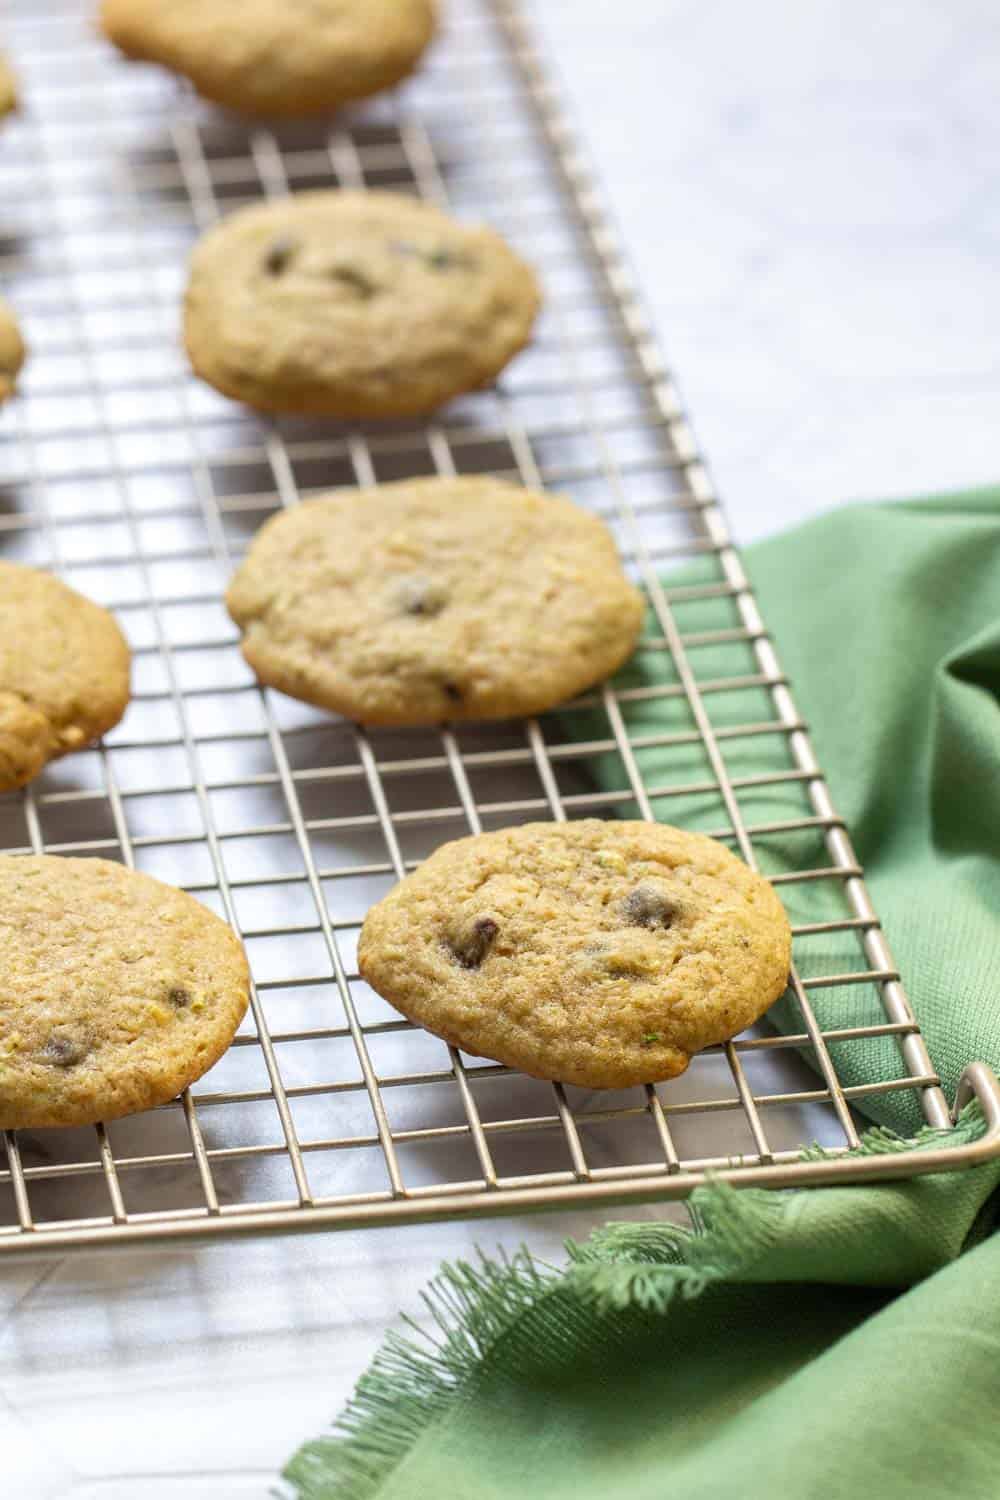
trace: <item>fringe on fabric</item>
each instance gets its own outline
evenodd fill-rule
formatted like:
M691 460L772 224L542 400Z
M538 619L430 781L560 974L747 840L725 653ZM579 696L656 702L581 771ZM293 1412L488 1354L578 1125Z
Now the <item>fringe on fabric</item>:
M743 1277L776 1240L792 1190L736 1189L726 1183L711 1180L689 1199L690 1229L655 1222L613 1223L595 1232L585 1245L568 1244L569 1265L562 1271L539 1262L523 1247L514 1254L444 1265L421 1296L435 1333L405 1317L409 1333L390 1333L329 1433L303 1445L282 1472L297 1500L374 1500L381 1485L424 1433L451 1410L457 1398L496 1358L512 1331L554 1293L571 1297L601 1313L632 1307L663 1314L676 1297L698 1298L712 1282ZM908 1141L879 1126L866 1133L855 1155L868 1155L975 1140L985 1126L978 1104L973 1100L950 1132L927 1128ZM804 1155L813 1161L827 1153L815 1145Z

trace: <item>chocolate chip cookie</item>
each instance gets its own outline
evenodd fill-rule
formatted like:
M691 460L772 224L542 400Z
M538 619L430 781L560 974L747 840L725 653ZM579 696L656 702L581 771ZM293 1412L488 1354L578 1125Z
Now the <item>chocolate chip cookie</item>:
M533 272L497 234L484 227L461 224L431 205L391 192L313 191L239 210L210 231L194 249L185 303L184 334L194 370L224 394L268 412L351 418L402 416L426 412L452 397L490 381L528 340L541 298Z
M249 972L241 944L229 927L194 898L152 878L104 860L9 856L0 858L0 1128L82 1125L112 1119L167 1102L212 1066L229 1045L249 1002Z
M26 353L25 346L17 323L9 306L0 297L0 404L8 399L14 392L17 377L23 365Z
M262 683L365 723L416 726L462 719L489 719L536 713L564 701L613 672L631 653L642 625L643 600L623 574L612 537L602 522L567 501L483 476L410 480L369 489L339 491L280 513L262 526L226 594L229 612L244 632L243 653Z
M673 1078L687 1069L692 1053L736 1035L764 1013L787 986L791 928L771 885L714 840L663 824L589 821L528 824L445 844L371 910L364 924L358 952L361 977L404 1015L469 1053L492 1058L532 1075L593 1088L618 1088Z
M0 560L0 793L27 783L51 760L89 744L120 721L129 699L130 651L113 615L46 572Z
M437 26L434 0L168 0L103 0L99 19L105 35L132 59L160 63L186 77L203 97L242 112L288 117L321 113L396 84L414 69Z
M17 110L19 101L16 78L5 56L0 52L0 118Z

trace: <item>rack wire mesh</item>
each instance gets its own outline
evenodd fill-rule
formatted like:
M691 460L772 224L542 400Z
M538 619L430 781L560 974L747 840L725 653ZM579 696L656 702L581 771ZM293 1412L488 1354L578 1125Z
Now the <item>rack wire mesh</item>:
M0 1252L483 1213L560 1203L683 1194L713 1168L746 1182L815 1181L846 1165L838 1157L859 1141L854 1110L884 1092L908 1091L932 1125L949 1124L948 1106L717 503L707 473L515 0L451 0L448 30L421 75L398 92L328 122L265 126L221 116L156 69L125 65L94 35L83 0L11 0L6 39L24 84L25 110L0 139L0 272L25 324L32 353L20 397L0 415L0 555L50 568L116 611L135 649L134 700L123 723L99 748L51 766L26 793L0 799L0 850L109 856L183 886L232 922L245 941L255 980L251 1013L229 1054L176 1104L101 1128L5 1134L6 1168L0 1172ZM764 1026L702 1056L673 1084L601 1096L533 1080L460 1053L402 1021L358 979L354 944L367 907L443 839L522 820L586 816L669 817L675 810L771 872L793 915L797 890L822 897L795 926L794 1023L781 1034ZM242 660L221 596L236 559L265 517L317 490L427 473L492 472L563 490L605 517L650 601L653 623L640 656L654 667L527 723L370 733L258 688ZM456 401L430 421L353 426L258 418L190 379L179 345L178 314L187 254L199 232L239 204L308 187L341 185L413 192L498 226L540 270L548 302L537 340L493 389ZM843 1061L854 1045L888 1037L899 1061L895 1079L845 1084ZM839 986L852 993L842 1026L822 1028L809 995ZM849 1168L893 1176L934 1163L903 1154ZM809 958L812 943L837 934L836 967ZM828 1147L826 1162L801 1162L804 1141ZM739 775L745 749L766 759ZM969 1083L989 1097L985 1073Z

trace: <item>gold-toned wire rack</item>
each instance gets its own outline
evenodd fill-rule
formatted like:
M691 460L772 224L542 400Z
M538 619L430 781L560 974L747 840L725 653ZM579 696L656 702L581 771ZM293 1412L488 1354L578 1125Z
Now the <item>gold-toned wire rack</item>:
M0 414L0 556L48 567L116 611L135 649L134 704L102 747L53 765L25 792L0 799L0 850L109 856L185 887L226 917L244 937L255 980L252 1009L235 1044L211 1073L173 1105L96 1129L6 1133L0 1183L0 1253L394 1222L684 1195L712 1168L740 1183L793 1184L963 1166L1000 1148L1000 1094L988 1068L972 1065L959 1094L980 1096L990 1127L979 1143L844 1159L858 1141L857 1109L897 1090L912 1096L926 1122L947 1129L950 1110L751 591L691 433L516 0L451 0L447 30L421 74L397 93L328 121L268 127L216 113L158 70L124 64L96 36L84 0L8 0L5 41L23 81L24 111L0 136L0 278L24 321L32 351L21 396ZM697 823L756 864L777 838L786 862L773 878L792 908L797 889L829 893L818 920L794 921L797 960L816 938L837 937L835 970L798 963L790 987L796 1022L781 1035L765 1026L704 1054L674 1083L603 1096L541 1082L458 1052L401 1020L357 978L354 943L367 907L442 840L522 820L587 816L663 817L697 804ZM266 516L319 489L426 474L493 472L560 489L604 516L649 597L655 626L642 651L657 667L535 721L423 731L366 731L256 687L221 599L233 565ZM493 389L456 401L429 421L352 426L256 418L191 379L179 344L178 315L190 245L221 213L264 196L332 185L401 189L491 221L539 268L548 301L537 341ZM897 1077L866 1080L845 1065L854 1048L882 1038L898 1057ZM850 992L843 1025L822 1027L811 994ZM750 775L731 769L744 747L769 746L781 763ZM760 794L800 799L788 815L759 820ZM718 648L743 653L744 670L717 675ZM816 1140L827 1155L803 1161L802 1145Z

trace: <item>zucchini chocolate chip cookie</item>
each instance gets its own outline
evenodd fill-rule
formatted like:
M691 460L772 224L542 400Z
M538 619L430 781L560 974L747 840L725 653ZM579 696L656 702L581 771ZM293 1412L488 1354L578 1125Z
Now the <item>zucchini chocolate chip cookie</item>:
M22 565L0 560L0 793L21 786L36 776L49 761L90 744L120 721L129 700L130 652L120 628L109 612L49 574Z
M103 0L100 16L103 31L129 58L159 63L188 78L200 95L238 111L292 117L324 112L396 84L413 70L436 29L436 7L432 0L168 0Z
M462 719L493 719L536 713L570 698L617 669L633 650L644 616L642 598L622 572L612 536L601 521L567 501L483 476L410 480L369 489L339 491L280 513L262 526L226 594L229 612L244 632L243 653L261 681L293 696L370 724L419 725Z
M619 1088L671 1078L685 1071L693 1053L736 1035L763 1014L785 989L790 966L790 928L782 906L770 884L709 837L654 823L588 821L530 824L446 843L368 913L359 943L361 977L405 1016L471 1054L490 1057L534 1076L595 1088Z
M17 377L23 365L26 354L24 342L14 315L7 303L0 297L0 404L14 393Z
M226 395L268 412L351 418L403 416L427 412L455 395L489 382L528 340L541 298L532 270L489 228L460 224L431 205L393 193L326 191L304 193L235 212L206 234L192 255L184 318L185 341L195 372Z
M0 858L0 1128L84 1125L115 1118L167 1102L211 1067L229 1045L249 1002L249 973L243 950L232 929L192 897L152 878L104 860L9 856Z

